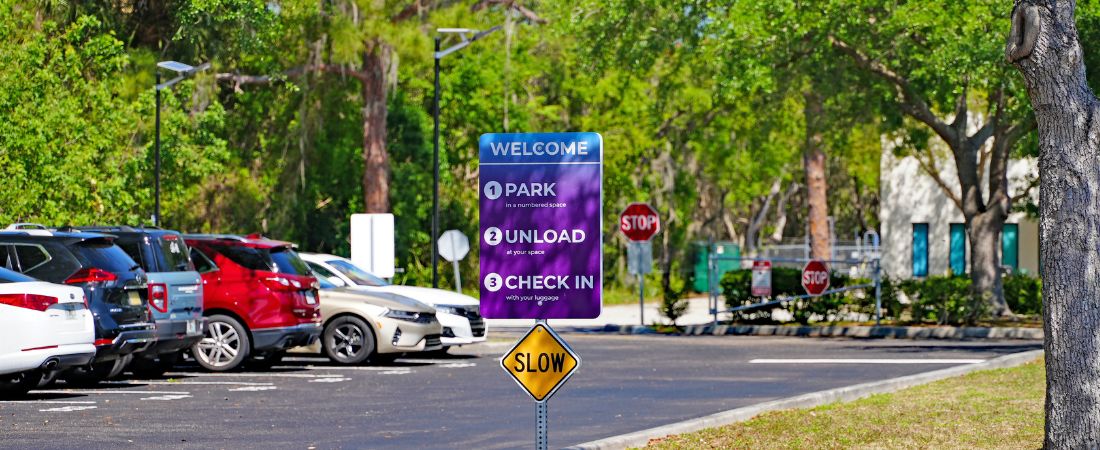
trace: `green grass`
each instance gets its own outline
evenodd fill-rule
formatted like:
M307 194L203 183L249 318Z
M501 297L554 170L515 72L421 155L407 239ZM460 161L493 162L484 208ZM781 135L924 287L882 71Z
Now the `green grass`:
M887 394L881 394L852 402L832 404L814 408L765 413L746 422L651 441L648 448L669 449L694 448L764 449L913 448L1041 448L1043 439L1045 374L1041 361L1019 367L977 372Z
M603 291L603 305L617 305L630 304L637 305L639 300L639 295L637 285L625 286L618 286L605 284ZM656 303L661 301L660 288L657 283L647 283L645 299L647 304L652 303Z

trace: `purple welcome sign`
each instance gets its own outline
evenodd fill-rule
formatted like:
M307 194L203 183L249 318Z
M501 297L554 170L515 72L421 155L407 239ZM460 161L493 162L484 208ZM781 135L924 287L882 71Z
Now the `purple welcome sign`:
M600 316L602 304L602 137L597 133L580 132L576 133L506 133L482 135L479 142L480 160L479 169L481 312L485 318L539 319L594 318Z

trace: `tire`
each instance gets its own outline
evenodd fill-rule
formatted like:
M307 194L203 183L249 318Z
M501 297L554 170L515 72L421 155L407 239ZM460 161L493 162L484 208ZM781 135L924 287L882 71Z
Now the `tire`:
M249 366L264 370L270 369L275 365L282 361L283 357L287 354L286 350L280 350L276 351L272 351L255 354L249 363Z
M70 369L62 373L60 377L69 385L84 386L93 386L118 376L122 373L132 359L132 355L125 355L113 360Z
M158 378L163 376L165 372L173 368L180 358L178 351L173 353L161 354L154 359L143 357L138 357L133 360L130 365L131 370L135 376L146 378Z
M333 320L325 326L322 336L322 345L325 355L338 364L353 365L362 363L374 355L377 349L374 333L362 319L354 316L342 316Z
M19 398L24 396L32 389L36 388L42 377L42 372L35 370L31 371L0 375L0 398Z
M241 365L249 356L251 349L249 336L244 326L234 318L226 315L213 315L208 317L208 322L204 332L204 338L193 346L191 352L198 364L208 370L218 372L231 370Z

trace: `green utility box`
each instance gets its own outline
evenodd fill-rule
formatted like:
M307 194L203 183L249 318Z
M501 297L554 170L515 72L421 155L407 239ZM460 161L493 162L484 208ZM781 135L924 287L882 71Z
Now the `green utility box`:
M741 261L734 258L740 258L740 248L738 244L730 242L697 242L693 244L694 264L694 282L693 289L697 292L706 293L709 285L708 260L709 256L712 252L720 257L716 262L716 275L719 281L726 272L740 269Z

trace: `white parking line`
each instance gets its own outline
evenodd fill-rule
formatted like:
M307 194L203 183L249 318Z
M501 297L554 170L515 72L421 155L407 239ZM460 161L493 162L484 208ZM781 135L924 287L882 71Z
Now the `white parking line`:
M177 376L213 377L248 377L271 378L314 378L341 377L341 375L333 374L308 374L286 373L172 373L172 375Z
M251 386L270 386L274 383L254 382L244 382L222 381L159 381L152 380L148 381L142 381L141 384L154 385L228 385Z
M443 368L459 368L474 367L477 365L474 363L451 363L447 364L442 364L437 367Z
M753 359L748 362L751 364L971 364L980 363L986 361L985 359L836 359L810 358L808 359Z
M98 407L94 406L66 406L64 407L41 409L38 411L43 412L70 412L86 410L95 409Z
M79 401L57 400L37 400L29 399L27 400L10 400L0 401L0 403L27 404L35 403L36 404L40 404L44 403L49 404L96 404L96 401Z
M331 383L349 381L352 379L350 378L337 378L330 377L326 378L319 378L310 380L307 382L314 383Z
M141 391L119 390L69 390L48 391L30 391L33 393L55 393L78 394L98 394L102 395L107 394L129 394L152 395L190 395L190 392L178 391Z
M277 390L277 387L272 385L268 385L266 386L248 386L228 389L229 392L253 392L262 391Z
M347 370L370 371L392 371L396 370L401 371L412 371L412 368L402 367L389 367L381 366L383 367L365 366L314 366L280 367L284 369L299 368L303 368L311 370ZM329 374L329 376L341 376L334 374Z
M160 401L166 401L177 400L187 398L191 398L193 395L165 395L161 396L157 396L141 398L140 400L147 401L147 400Z
M456 361L455 359L421 359L403 358L399 358L394 361L409 364L445 364L450 363L461 362L461 360Z

